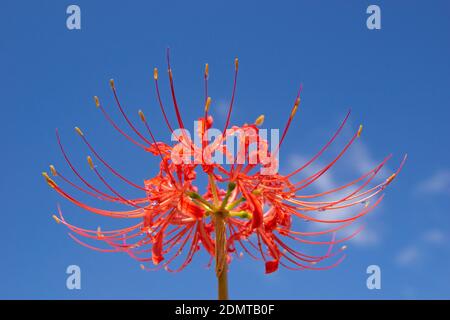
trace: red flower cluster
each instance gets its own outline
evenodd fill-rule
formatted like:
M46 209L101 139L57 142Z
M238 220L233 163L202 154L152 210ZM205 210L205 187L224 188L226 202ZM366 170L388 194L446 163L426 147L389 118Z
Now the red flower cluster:
M343 155L360 135L362 127L357 130L338 155L324 167L308 177L299 181L294 178L323 154L341 132L349 116L347 115L337 130L315 156L299 168L285 176L278 173L264 174L257 170L264 165L260 153L256 155L257 163L223 165L204 160L215 152L221 152L227 157L233 157L226 145L226 135L207 146L202 142L200 147L184 134L177 135L178 142L172 145L157 141L143 113L138 111L146 133L141 132L129 118L119 100L115 85L112 79L110 83L118 109L135 137L128 133L115 122L96 96L95 103L105 117L117 131L132 143L160 159L159 173L142 184L132 182L112 167L94 148L79 127L75 129L94 157L87 158L90 167L108 191L100 190L80 175L67 153L57 132L57 140L66 162L79 181L74 182L50 165L52 179L47 173L43 174L48 184L62 196L85 210L108 217L138 220L134 225L118 230L92 230L80 228L69 223L61 213L53 218L70 229L70 236L77 242L92 249L104 252L125 252L140 262L143 269L152 270L163 267L169 271L180 271L190 263L196 253L203 249L221 265L245 254L264 261L266 273L275 272L280 265L290 269L303 269L323 270L335 266L343 260L345 246L334 247L354 236L362 229L338 238L339 232L368 213L380 203L383 191L400 171L406 159L404 158L398 170L383 182L374 186L370 184L386 163L390 156L364 175L338 188L316 194L306 194L305 190L329 170ZM93 159L124 182L142 192L142 198L127 199L108 183L97 166L93 164ZM80 201L67 190L67 186L98 199L127 206L127 211L111 211L93 207ZM211 100L208 96L208 64L204 74L205 88L205 107L197 134L202 138L207 129L212 127L213 119L209 114ZM171 92L178 128L185 129L175 93L172 70L168 59L168 71ZM292 248L294 241L304 245L325 246L324 255L309 255ZM165 121L171 133L175 131L168 118L160 96L157 68L154 74L157 98ZM238 61L236 58L233 90L223 133L229 127L235 94L238 69ZM300 102L299 91L277 148L282 144ZM231 127L228 132L235 130L249 130L258 131L264 120L264 116L259 116L255 123ZM322 213L328 212L331 217L333 213L352 207L359 208L357 213L345 218L329 218ZM301 226L307 221L328 226L320 231L296 231L294 226ZM209 178L206 192L200 193L196 185L197 175L202 172ZM202 159L201 163L174 163L173 158L175 152L179 157L192 156ZM90 241L80 240L80 236L92 241L102 241L107 247L93 246ZM244 156L247 160L252 156L249 148L245 148ZM340 194L338 199L328 200L335 194ZM157 267L148 267L146 263L151 261ZM243 144L248 146L252 141L243 140ZM330 263L322 263L330 258Z

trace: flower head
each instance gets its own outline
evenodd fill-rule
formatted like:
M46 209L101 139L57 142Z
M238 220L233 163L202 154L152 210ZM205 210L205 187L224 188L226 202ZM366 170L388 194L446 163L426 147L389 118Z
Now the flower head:
M230 126L235 95L239 63L236 59L232 94L222 133L211 143L205 137L215 121L211 115L215 103L208 95L209 67L206 63L204 74L205 92L204 106L193 138L187 133L176 96L172 69L168 58L169 83L176 123L170 122L160 95L158 68L153 73L157 99L165 124L175 140L171 144L158 140L142 110L138 114L144 130L140 130L122 105L114 81L110 83L116 105L128 128L123 128L116 123L98 97L94 97L95 105L118 133L142 150L159 159L159 168L141 184L132 181L112 167L93 146L80 128L75 128L90 154L87 158L88 165L98 180L104 185L104 189L99 189L81 175L70 159L57 131L57 141L63 156L77 180L71 180L53 166L49 166L51 174L43 173L45 180L60 195L81 208L99 215L133 221L129 226L114 231L101 228L87 229L78 227L67 221L59 207L55 220L70 229L70 236L77 242L89 248L104 252L124 252L141 263L141 267L146 270L164 268L168 271L180 271L190 263L197 252L204 250L211 256L210 264L216 258L216 272L232 260L245 255L264 261L266 273L274 272L281 266L295 270L323 270L338 265L344 258L345 242L360 232L361 228L343 236L341 231L374 209L383 200L383 192L398 174L406 159L406 155L397 171L380 183L373 186L374 179L389 159L390 155L364 175L337 188L319 193L310 193L308 187L312 185L332 167L361 135L362 126L358 128L341 151L329 163L306 178L298 179L298 175L321 157L341 132L349 117L350 111L336 131L314 157L285 176L270 168L274 161L278 163L277 155L300 105L301 88L297 94L278 143L271 149L268 139L259 134L264 121L264 115L259 116L254 123ZM112 203L123 205L125 210L115 211L94 207L79 200L69 189ZM103 169L108 171L141 194L136 198L126 198L104 178ZM322 254L313 254L297 249L296 245L304 248L309 246L324 247ZM242 147L235 153L228 143L229 137L236 137ZM326 227L316 231L304 231L308 221ZM336 212L356 208L357 213L343 217L334 217ZM208 177L207 187L201 192L198 182L199 174ZM218 154L222 155L228 164L214 162L213 157Z

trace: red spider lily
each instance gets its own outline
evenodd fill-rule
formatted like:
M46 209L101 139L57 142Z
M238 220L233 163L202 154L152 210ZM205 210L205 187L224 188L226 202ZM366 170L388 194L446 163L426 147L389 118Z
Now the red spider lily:
M71 180L51 165L52 179L47 173L43 173L48 184L62 196L85 210L112 218L137 219L137 223L119 230L86 229L75 226L67 221L58 207L59 214L53 218L70 229L69 235L78 243L89 248L104 252L125 252L141 263L141 267L146 270L163 269L175 272L182 270L190 263L197 252L203 249L211 256L209 264L215 259L217 276L219 280L219 298L227 298L226 278L228 265L233 258L238 258L244 254L264 261L266 273L273 273L280 265L293 270L322 270L331 268L342 262L346 246L335 247L355 236L362 228L339 237L340 232L371 211L381 202L384 190L398 174L403 166L406 156L401 163L398 170L381 183L374 186L371 182L389 160L390 156L362 176L340 187L324 192L312 194L307 193L306 189L328 171L344 154L361 134L361 125L341 151L327 165L308 177L299 180L295 177L313 163L324 153L340 134L349 116L350 111L329 141L308 162L289 174L263 174L257 169L268 166L263 157L277 154L300 104L300 89L276 149L269 153L267 140L257 137L256 141L262 148L252 152L248 147L252 142L247 134L238 139L245 147L239 156L248 161L252 156L257 161L252 163L224 165L211 162L211 155L217 151L230 160L236 157L227 147L226 140L238 130L257 133L264 120L263 114L253 123L229 128L235 95L238 71L238 62L236 58L233 88L222 137L209 144L205 142L204 136L214 123L209 111L212 100L208 97L208 84L209 68L207 63L204 74L205 90L205 109L199 120L200 125L197 132L202 144L198 145L183 131L177 134L173 128L185 129L175 92L172 70L167 56L170 89L177 125L170 124L160 94L157 69L153 70L157 99L166 125L177 141L173 146L157 140L143 112L138 113L146 132L141 132L130 119L121 103L113 79L110 83L117 107L133 135L118 125L95 96L95 103L110 124L123 136L135 145L152 155L160 158L159 170L155 176L140 184L131 181L112 167L91 144L86 136L78 127L74 128L92 155L87 157L88 164L107 191L100 190L83 177L71 161L57 131L57 141L68 167L75 174L77 181ZM114 211L96 208L79 200L66 189L71 188L100 200L124 205L128 209L121 211ZM104 179L103 168L143 194L138 198L127 199ZM294 241L304 245L325 246L324 254L319 255L306 254L293 248ZM327 227L318 231L299 231L294 227L310 221ZM196 185L197 175L202 172L208 176L208 186L201 195ZM333 213L356 207L358 213L342 218L333 218ZM173 161L177 158L182 160L193 157L200 162ZM102 170L94 164L94 160L102 165ZM93 245L94 241L101 242L104 246ZM328 198L340 194L333 201ZM145 266L151 261L155 267Z

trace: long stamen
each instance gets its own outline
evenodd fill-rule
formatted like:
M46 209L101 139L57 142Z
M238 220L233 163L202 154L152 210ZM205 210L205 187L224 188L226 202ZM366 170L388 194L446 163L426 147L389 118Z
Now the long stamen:
M59 146L64 158L66 162L77 177L90 189L99 194L106 197L110 197L111 196L101 191L93 186L86 180L85 180L77 170L70 160L64 148L60 138L58 130L56 130L56 132L57 142Z
M349 117L351 113L350 109L347 114L337 130L331 138L322 148L319 152L306 163L301 167L297 169L291 173L287 175L287 178L289 178L296 174L300 172L307 167L323 154L326 150L334 141L340 133L341 132Z
M300 100L300 95L302 91L303 86L301 85L296 98L294 105L292 109L288 120L286 124L282 135L278 146L276 151L275 154L277 154L280 147L285 137L293 119L298 109L301 99Z
M75 131L79 134L83 141L86 145L88 147L98 160L99 160L115 175L125 182L134 187L141 190L145 191L147 190L143 187L132 182L119 173L110 165L100 156L89 142L82 131L77 127L75 127Z
M223 132L223 136L225 136L226 131L229 125L230 120L234 102L236 89L238 72L239 63L238 58L235 58L234 65L235 63L235 71L234 76L232 93L228 111L227 117Z
M113 92L114 98L119 109L124 118L130 127L145 143L150 144L151 144L150 141L145 138L136 128L129 119L125 112L124 111L119 100L113 79L111 79L110 82L110 86Z
M201 155L202 163L204 162L203 157L204 156L203 154L205 150L206 142L206 137L205 137L207 126L208 113L211 103L211 97L207 97L205 103L204 113L204 117L202 123L201 138L200 136L202 148L201 149Z
M209 64L207 63L205 64L204 77L205 94L205 104L208 97L208 87L209 71Z
M97 176L109 190L113 193L123 201L128 204L136 208L144 208L140 206L127 199L124 197L111 186L102 176L94 165L91 157L89 156L87 156L87 160L90 168L94 171Z
M171 92L174 108L175 110L178 123L181 129L184 129L184 126L180 112L180 110L176 99L174 85L173 80L173 76L171 67L170 62L170 51L168 47L166 57L167 57L167 61L169 78Z
M98 96L94 96L94 100L97 108L99 108L104 116L111 125L121 134L127 139L134 144L140 147L145 150L148 148L144 145L138 142L131 137L122 130L114 121L109 115L103 107L99 100Z
M156 68L154 68L153 76L154 78L155 85L157 96L157 97L161 111L162 113L167 126L172 133L173 131L172 127L170 124L164 108L160 94L158 82L158 77L159 79L158 73L158 69Z
M301 183L299 184L304 183L304 184L296 188L296 191L304 188L311 184L315 181L331 168L342 156L348 149L359 136L360 138L361 130L362 126L361 125L356 134L354 135L344 148L333 161L330 162L326 167L300 182Z
M160 157L163 163L167 173L171 179L174 184L176 181L170 171L166 161L165 160L160 149L156 140L152 132L144 114L141 110L138 111L140 118L144 124L153 141L154 144L158 151Z
M114 202L121 202L120 198L116 198L106 194L102 194L98 192L93 192L85 189L79 186L67 178L61 173L56 171L56 170L53 165L49 166L53 176L57 176L65 182L73 187L78 190L95 198L102 200Z

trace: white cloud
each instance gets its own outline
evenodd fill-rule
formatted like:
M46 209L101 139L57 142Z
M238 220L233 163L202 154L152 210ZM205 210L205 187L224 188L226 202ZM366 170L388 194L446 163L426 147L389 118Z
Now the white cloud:
M352 244L354 244L357 246L363 247L374 246L378 245L381 241L381 239L380 234L381 230L377 229L377 231L374 230L369 228L365 228L362 232L355 237L350 240Z
M344 170L344 175L351 177L345 180L338 178L332 172L332 168L328 171L302 192L305 194L313 194L312 188L316 192L324 192L338 187L366 173L374 168L379 162L373 158L368 148L359 141L352 146L355 150L346 154L340 161L346 164L341 170ZM381 243L381 238L379 235L380 230L366 227L360 234L350 240L354 245L363 247L370 246L375 246ZM332 213L313 213L316 217L325 218L330 218L330 214L335 218L348 218L360 212L363 208L363 204L340 210L332 211ZM298 181L315 173L325 166L329 162L325 162L319 159L314 162L303 170L302 172L295 176L294 182ZM356 191L357 187L356 185L320 198L321 201L334 201L344 197ZM289 157L288 161L290 170L294 170L306 163L311 158L295 154ZM313 223L309 225L311 230L320 230L325 228L329 228L329 225L317 223ZM345 228L340 233L342 237L346 237L355 231L355 228ZM390 174L382 171L377 174L381 177L376 180L384 180Z
M419 250L416 246L409 246L400 251L397 256L396 255L395 261L398 265L403 267L410 266L415 263L419 261L421 254Z
M437 246L441 246L447 244L447 235L439 229L430 229L423 233L422 235L416 243L409 246L400 251L395 258L396 264L401 267L410 267L424 259L428 249L430 248L430 245Z
M381 159L375 160L366 144L362 143L362 141L358 141L348 150L346 162L351 165L357 172L362 175L371 170L379 164L383 160ZM377 181L381 181L387 178L391 174L388 169L386 164L380 171L377 175L374 180Z
M428 243L430 244L437 245L441 245L447 243L447 238L445 234L441 230L437 229L433 229L426 231L423 235L423 240Z
M450 170L444 169L434 173L434 174L427 179L423 181L417 186L416 191L418 192L430 194L450 194Z

